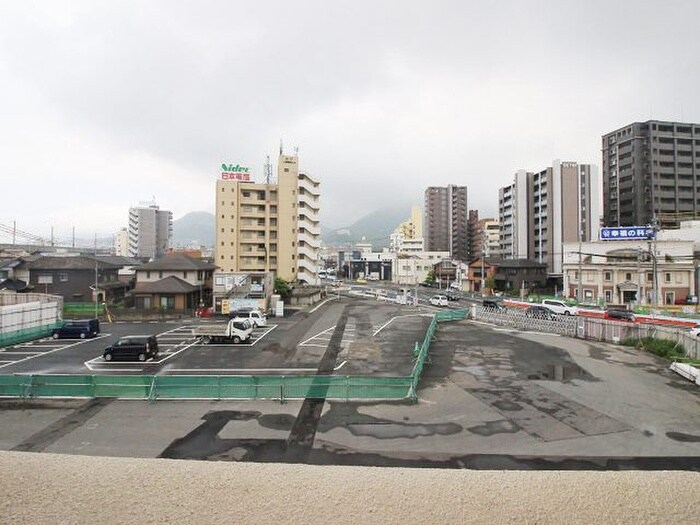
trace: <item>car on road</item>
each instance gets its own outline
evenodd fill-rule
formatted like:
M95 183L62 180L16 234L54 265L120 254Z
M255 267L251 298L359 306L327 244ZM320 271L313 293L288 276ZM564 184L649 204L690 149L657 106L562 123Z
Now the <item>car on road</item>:
M52 335L52 339L71 338L78 338L83 339L96 337L100 332L100 328L99 319L93 319L71 320L66 320L62 326L53 330Z
M557 319L557 315L552 311L548 308L541 305L534 305L527 308L525 312L525 316L529 318L538 319L549 320L553 320Z
M565 315L578 315L578 307L568 305L566 302L560 300L546 299L543 300L541 305L547 308L556 314Z
M368 284L368 281L366 279L362 278L357 278L356 281L357 284Z
M230 318L239 321L247 320L254 328L267 325L267 319L265 315L258 310L253 309L251 310L239 310L234 312L234 314L229 316Z
M137 360L142 362L158 355L158 344L156 336L152 335L131 335L122 337L104 350L103 357L105 361L120 360Z
M449 301L458 301L462 299L461 294L460 292L453 289L450 289L445 292L445 295Z
M483 308L487 310L499 312L504 312L507 310L500 300L491 298L483 299L482 304Z
M688 335L695 337L700 337L700 324L697 325L689 330Z
M621 309L610 309L605 312L604 318L608 320L624 321L631 322L635 322L636 318L632 311Z
M442 295L437 295L435 296L434 296L429 299L429 303L434 306L440 306L440 307L444 306L444 307L448 306L448 300L446 296Z

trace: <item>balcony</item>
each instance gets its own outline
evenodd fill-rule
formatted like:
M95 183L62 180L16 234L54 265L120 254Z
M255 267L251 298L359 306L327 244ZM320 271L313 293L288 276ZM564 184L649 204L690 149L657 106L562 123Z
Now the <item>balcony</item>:
M320 196L320 190L318 182L314 184L309 177L300 173L298 181L298 188L302 189L312 195L316 196Z

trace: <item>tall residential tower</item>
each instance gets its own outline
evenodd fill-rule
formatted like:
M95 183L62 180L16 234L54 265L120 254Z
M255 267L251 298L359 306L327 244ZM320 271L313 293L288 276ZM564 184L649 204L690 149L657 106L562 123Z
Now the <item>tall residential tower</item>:
M467 186L461 186L449 185L445 187L429 187L425 190L424 207L425 218L424 223L424 234L426 251L449 251L452 258L463 261L468 261L468 225Z
M129 209L128 237L128 255L137 258L157 258L163 256L172 243L172 212L160 209L154 202L142 202L137 206Z
M281 154L279 158L277 182L256 183L250 180L249 169L238 166L235 172L224 171L216 184L216 264L222 272L253 272L272 271L285 280L313 284L318 282L317 269L320 246L320 226L318 216L319 211L320 183L306 174L299 172L298 157Z
M516 173L513 184L499 189L499 220L501 224L500 249L503 258L528 258L547 265L548 274L559 277L562 273L562 243L595 240L598 234L600 213L598 175L596 166L555 160L552 166L535 173L520 170Z
M604 222L606 226L640 226L651 224L655 218L660 220L662 226L675 227L684 219L696 219L700 217L700 136L700 124L692 124L652 120L645 122L636 122L602 136L602 161Z

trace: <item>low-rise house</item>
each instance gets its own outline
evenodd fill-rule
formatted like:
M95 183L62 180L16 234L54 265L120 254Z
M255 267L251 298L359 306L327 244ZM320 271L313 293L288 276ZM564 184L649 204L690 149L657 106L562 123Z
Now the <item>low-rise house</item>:
M136 309L151 310L171 310L180 311L193 310L205 304L211 304L213 274L217 265L179 254L173 254L135 267L136 283L133 292Z
M512 290L524 290L539 289L545 287L547 283L547 264L527 259L511 259L489 258L478 258L469 263L467 284L468 291L483 292L481 285L482 279L487 289L486 280L493 279L493 289L501 291Z
M63 256L49 255L34 255L20 259L20 263L13 268L13 278L23 281L35 292L58 295L62 296L65 302L91 302L96 301L110 303L123 296L127 286L119 281L117 275L120 265L103 260L98 257L72 254Z

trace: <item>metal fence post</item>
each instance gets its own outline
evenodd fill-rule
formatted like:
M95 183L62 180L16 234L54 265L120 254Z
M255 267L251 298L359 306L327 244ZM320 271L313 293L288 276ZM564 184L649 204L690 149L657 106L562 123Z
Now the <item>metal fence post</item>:
M285 385L285 376L281 376L280 389L280 403L283 404L285 403L284 387Z

